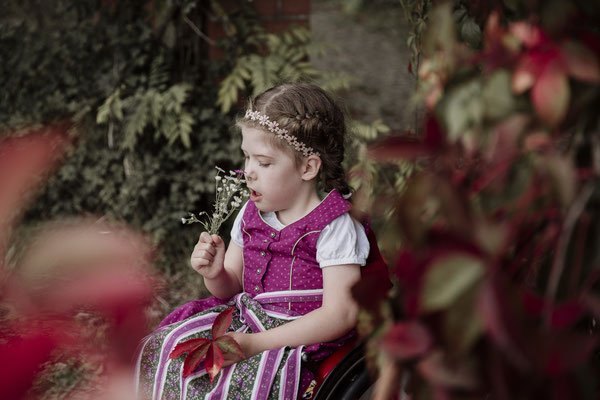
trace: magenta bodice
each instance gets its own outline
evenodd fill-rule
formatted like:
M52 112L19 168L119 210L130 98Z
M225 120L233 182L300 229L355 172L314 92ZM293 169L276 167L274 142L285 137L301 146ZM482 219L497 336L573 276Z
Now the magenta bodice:
M242 230L244 242L244 270L243 275L244 291L254 297L260 294L259 298L264 298L265 308L291 315L303 315L321 306L323 282L321 269L316 259L317 242L323 228L350 209L350 204L335 190L329 193L317 207L304 217L278 231L265 222L255 204L249 201L242 219ZM271 304L267 299L270 292L286 292L275 298Z

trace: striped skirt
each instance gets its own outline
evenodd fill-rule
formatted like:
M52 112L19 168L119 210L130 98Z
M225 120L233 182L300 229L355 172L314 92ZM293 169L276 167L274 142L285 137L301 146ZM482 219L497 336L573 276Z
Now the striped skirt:
M301 384L301 368L302 354L305 350L314 351L318 346L291 348L287 347L269 350L239 362L223 369L211 384L207 373L202 369L184 379L182 375L183 357L169 360L169 354L179 342L193 338L204 337L209 338L212 325L216 317L220 312L233 305L235 310L230 330L240 332L255 333L277 327L297 317L276 312L263 308L262 304L283 300L283 294L272 293L263 293L252 299L247 293L240 293L225 304L218 305L192 315L184 319L161 326L142 342L137 365L137 386L139 398L146 399L228 399L235 400L258 399L296 399L300 388L306 381ZM313 302L316 296L320 299L322 291L306 291ZM305 296L293 296L292 301L302 301ZM287 302L291 298L285 296Z

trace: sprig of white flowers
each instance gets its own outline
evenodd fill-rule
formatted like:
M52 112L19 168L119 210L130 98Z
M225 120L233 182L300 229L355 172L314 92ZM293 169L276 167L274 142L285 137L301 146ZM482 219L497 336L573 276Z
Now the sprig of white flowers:
M183 224L201 223L206 231L211 234L217 234L221 226L244 202L249 197L249 193L245 186L246 181L243 178L243 171L229 171L229 173L218 167L214 167L218 170L215 177L216 197L214 205L214 211L212 216L205 212L200 212L197 217L194 213L189 213L189 216L181 218ZM208 216L207 220L203 221L198 218L204 215Z

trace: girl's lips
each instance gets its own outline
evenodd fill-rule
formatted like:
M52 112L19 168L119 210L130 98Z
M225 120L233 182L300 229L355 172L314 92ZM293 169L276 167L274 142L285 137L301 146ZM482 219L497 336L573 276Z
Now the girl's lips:
M259 200L262 196L261 194L253 190L251 190L250 193L250 199L251 201L255 201Z

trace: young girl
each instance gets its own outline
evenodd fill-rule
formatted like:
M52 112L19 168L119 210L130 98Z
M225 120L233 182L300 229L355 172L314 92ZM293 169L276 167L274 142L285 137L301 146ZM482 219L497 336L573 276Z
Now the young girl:
M227 248L220 237L203 232L191 255L191 266L203 276L205 285L214 297L186 304L170 314L143 344L139 366L139 389L142 397L157 399L294 399L303 395L311 380L311 370L302 367L301 361L319 361L348 339L355 324L357 311L350 294L350 288L360 277L360 266L364 266L370 247L363 227L348 214L350 206L346 199L350 193L341 165L344 153L345 122L342 111L323 90L311 84L285 84L270 89L251 100L244 117L237 121L242 133L242 151L245 157L244 173L251 196L236 218L231 234L232 241ZM240 345L246 358L223 369L211 384L203 369L183 380L181 372L183 359L169 359L169 354L178 343L196 337L210 337L210 329L217 314L233 304L236 308L230 334Z

